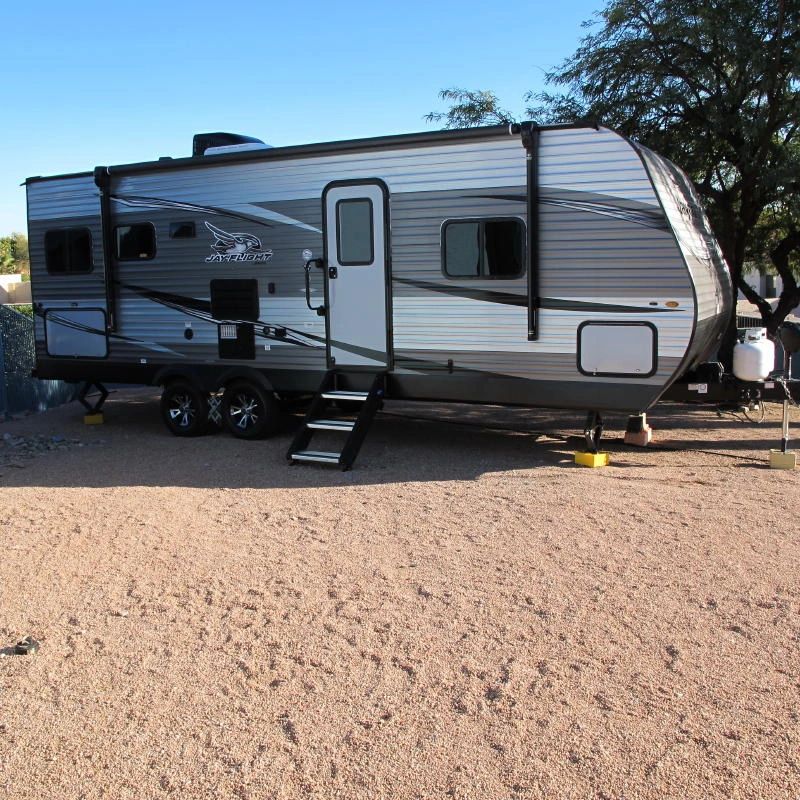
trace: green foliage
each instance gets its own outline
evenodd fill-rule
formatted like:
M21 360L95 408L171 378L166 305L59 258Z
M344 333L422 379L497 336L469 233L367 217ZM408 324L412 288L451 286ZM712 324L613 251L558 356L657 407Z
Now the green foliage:
M28 244L27 237L18 233L13 233L0 239L0 274L8 274L21 273L28 276L30 270Z
M0 238L0 274L11 274L15 272L14 241L11 236Z
M429 122L445 122L444 127L449 129L474 127L479 125L496 124L508 124L514 120L510 112L500 107L497 96L490 91L480 90L474 91L457 88L448 88L439 92L439 98L451 103L449 110L445 112L429 112L424 118Z

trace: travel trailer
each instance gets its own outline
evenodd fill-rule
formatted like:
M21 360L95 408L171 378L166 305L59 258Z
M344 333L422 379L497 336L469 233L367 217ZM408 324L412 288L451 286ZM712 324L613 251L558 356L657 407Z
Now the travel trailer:
M119 382L163 387L161 410L167 427L176 435L199 435L216 419L241 438L256 438L274 431L282 399L314 394L309 413L288 454L291 461L320 461L350 467L373 415L385 397L586 409L588 445L597 445L603 411L644 412L683 374L700 364L718 343L733 309L729 272L689 179L669 161L607 127L541 126L522 124L273 148L251 138L227 134L197 135L192 156L26 180L38 376L96 384ZM341 453L308 450L310 438L317 429L347 433ZM326 412L329 402L360 407L354 419Z

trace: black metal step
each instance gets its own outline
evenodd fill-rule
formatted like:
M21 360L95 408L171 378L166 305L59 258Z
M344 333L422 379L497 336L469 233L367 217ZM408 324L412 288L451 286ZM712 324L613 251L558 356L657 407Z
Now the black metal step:
M332 452L304 450L289 454L292 460L324 463L339 464L341 454Z
M355 425L355 420L318 419L305 422L308 428L319 430L344 431L352 431Z
M345 390L330 390L322 393L322 397L326 399L338 400L361 401L365 401L368 397L370 393L366 392Z
M360 391L336 388L338 379L347 380L346 373L332 370L326 374L287 452L287 459L291 462L314 462L337 465L344 470L350 469L357 455L372 421L382 402L384 391L385 372L373 374L370 391ZM340 453L313 450L307 449L316 431L341 431L347 434ZM325 418L327 402L336 400L362 403L354 420Z

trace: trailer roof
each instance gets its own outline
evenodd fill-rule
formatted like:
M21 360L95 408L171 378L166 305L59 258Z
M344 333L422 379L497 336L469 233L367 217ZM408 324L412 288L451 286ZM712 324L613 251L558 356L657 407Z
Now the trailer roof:
M191 168L214 164L228 164L241 162L260 161L296 157L307 157L344 152L402 147L417 147L449 141L466 141L490 138L511 133L508 125L497 125L463 129L434 131L296 145L195 157L164 157L153 161L116 165L105 168L111 174L126 174L178 168ZM26 178L26 184L43 181L83 177L90 177L95 173L91 170L80 172ZM569 125L553 127L584 127Z

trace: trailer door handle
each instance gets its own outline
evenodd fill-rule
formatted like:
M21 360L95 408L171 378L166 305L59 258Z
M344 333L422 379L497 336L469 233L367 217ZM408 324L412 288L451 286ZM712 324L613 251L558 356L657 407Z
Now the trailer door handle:
M324 316L326 312L324 304L317 307L311 306L310 268L311 270L312 265L318 268L324 268L324 260L320 258L316 259L310 259L306 261L304 266L305 276L305 291L307 307L311 310L316 312L320 316Z

